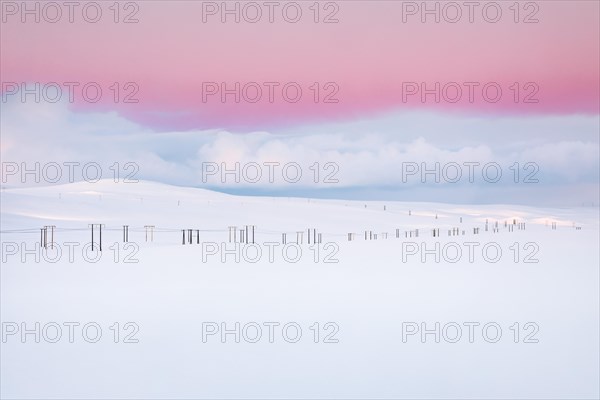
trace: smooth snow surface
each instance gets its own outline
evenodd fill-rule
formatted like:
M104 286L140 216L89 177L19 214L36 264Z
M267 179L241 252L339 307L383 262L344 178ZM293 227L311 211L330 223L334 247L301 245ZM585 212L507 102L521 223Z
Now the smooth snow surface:
M553 209L506 205L467 205L232 196L205 190L146 182L128 183L103 182L2 190L1 314L3 334L1 353L1 398L523 398L599 398L599 216L597 208ZM57 262L46 261L40 249L40 228L54 225L54 241L63 251ZM101 259L93 264L84 258L81 248L91 241L91 224L103 224ZM237 244L238 263L228 227L235 225L237 238L246 225L255 225L254 245ZM85 341L81 328L92 321L103 329L96 344ZM307 244L308 229L321 235L320 245ZM192 244L182 245L182 229L192 229ZM65 242L77 242L71 262ZM123 243L123 225L129 225L129 244ZM68 322L78 322L70 344ZM154 225L153 238L147 238L145 225ZM296 326L303 330L296 344L285 340L296 338ZM114 343L115 322L120 323L118 343ZM140 329L128 338L139 343L122 343L135 327ZM40 331L21 336L23 327L34 332L38 321ZM469 322L475 323L473 341L469 340ZM283 252L282 233L287 233L287 253ZM377 240L365 240L365 231L376 234ZM496 343L490 343L496 336L496 325L503 329ZM409 327L421 330L402 339ZM295 245L298 231L303 231L302 244ZM234 333L236 322L240 323L238 344ZM62 336L56 341L56 324L61 327ZM203 337L215 325L219 333ZM232 330L221 340L221 327ZM435 322L441 323L436 344ZM421 327L432 330L422 339ZM257 324L263 335L255 341ZM458 228L458 234L450 237L447 231ZM269 339L269 323L273 330L273 344ZM86 338L96 336L92 325ZM433 229L439 229L440 237L433 237ZM456 340L458 324L463 335ZM281 328L289 323L286 337ZM489 323L486 338L481 331ZM7 333L17 325L18 333Z

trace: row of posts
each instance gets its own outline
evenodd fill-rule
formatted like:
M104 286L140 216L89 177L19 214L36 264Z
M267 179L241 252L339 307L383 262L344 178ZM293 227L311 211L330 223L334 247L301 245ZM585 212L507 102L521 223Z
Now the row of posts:
M56 227L55 225L48 225L40 228L40 246L44 248L53 248L54 238L54 231ZM102 230L105 224L88 224L91 230L91 249L94 250L95 243L94 238L96 231L98 236L98 250L102 252ZM154 225L145 225L145 236L146 242L153 241L154 231ZM123 225L123 242L125 243L129 242L129 225ZM50 239L48 242L48 230L50 230Z
M509 225L507 221L505 221L505 227L507 227L509 232L514 232L515 227L519 230L525 230L526 225L523 221L518 223L514 219L512 224ZM364 231L364 240L377 240L380 235L383 238L387 238L387 233L376 234L371 231ZM454 236L465 235L466 231L456 227L448 230L448 236ZM419 229L404 231L404 237L407 238L419 237ZM439 228L434 228L432 231L432 237L441 237ZM493 226L492 231L495 233L499 232L499 226L497 220ZM355 240L355 233L348 233L347 236L349 242ZM480 234L480 228L478 227L473 227L473 234ZM397 228L395 231L395 237L399 239L401 230ZM486 219L485 227L485 231L489 231L489 221ZM552 229L556 229L556 223L552 222ZM574 227L577 229L582 229L579 227ZM461 216L460 222L462 222L462 218Z
M322 243L322 233L317 233L315 228L311 229L307 229L307 244L313 244ZM304 240L304 231L295 231L296 239L295 244L303 244ZM282 233L282 244L287 244L288 242L287 237L288 233Z
M234 226L229 226L229 242L250 244L248 243L255 243L255 225L246 225L241 228ZM46 248L49 246L53 249L55 225L48 225L40 228L40 245ZM200 229L182 229L182 244L192 244L195 232L196 245L200 243ZM102 251L102 229L105 224L89 224L91 231L91 238L92 250L94 250L94 233L97 229L99 239L98 242L99 250ZM322 234L313 229L307 229L307 243L310 244L322 243ZM388 239L388 232L383 232L379 234L372 231L364 231L364 240ZM525 230L526 226L524 222L518 222L514 218L511 225L505 220L504 225L510 232L514 232L515 227L519 230ZM145 241L153 242L155 225L145 225ZM405 238L419 237L419 229L405 231ZM123 242L129 242L129 225L123 225ZM296 231L296 239L295 243L302 244L304 240L304 231ZM458 228L453 228L448 231L448 236L458 236L461 232ZM439 228L434 228L432 231L432 237L440 237L440 233ZM348 242L356 239L356 233L347 233ZM282 233L281 244L287 244L287 233ZM493 228L494 233L499 232L498 222L496 221ZM395 229L395 237L400 238L401 229ZM551 222L551 229L557 230L557 222ZM485 231L489 231L489 222L486 218ZM473 234L479 234L480 228L473 228ZM577 231L582 228L572 225ZM50 241L48 241L48 230L50 230ZM459 221L462 223L462 216ZM466 232L462 230L462 235Z
M235 226L228 226L229 232L229 242L238 243L243 243L247 244L251 243L255 243L255 225L246 225L242 229Z

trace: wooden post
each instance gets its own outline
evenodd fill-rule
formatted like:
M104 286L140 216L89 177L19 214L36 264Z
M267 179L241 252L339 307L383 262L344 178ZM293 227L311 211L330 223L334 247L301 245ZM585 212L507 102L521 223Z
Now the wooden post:
M153 225L146 225L144 226L145 230L145 240L147 243L149 235L148 235L150 232L150 241L153 242L153 231L155 226Z
M50 246L51 250L53 248L54 238L54 230L55 226L53 225L48 226L50 227L51 233Z

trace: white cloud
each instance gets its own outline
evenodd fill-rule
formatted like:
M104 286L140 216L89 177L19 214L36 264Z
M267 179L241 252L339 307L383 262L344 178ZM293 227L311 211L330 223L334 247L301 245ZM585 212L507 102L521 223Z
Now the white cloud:
M237 161L243 166L253 161L262 166L263 178L257 183L246 182L245 187L265 190L306 188L306 195L316 188L395 188L405 190L410 187L438 189L431 174L424 176L431 185L422 185L419 173L403 179L402 170L411 167L406 163L426 163L427 168L432 169L435 163L463 162L498 163L502 168L503 178L496 186L514 184L510 166L517 162L522 170L524 163L535 162L539 167L539 185L564 184L597 184L599 163L598 136L598 117L579 116L488 119L449 115L414 113L391 114L368 121L302 127L275 132L237 133L218 131L153 132L113 113L74 113L64 104L24 104L16 101L2 105L1 150L3 163L10 162L40 163L73 161L83 163L94 161L102 165L104 177L113 177L109 167L115 163L136 162L139 166L138 178L192 186L202 185L202 165L206 162L226 163L231 170ZM302 167L302 179L297 184L289 184L282 176L281 165L296 163ZM476 167L476 182L463 189L465 193L491 185L482 179L480 167ZM273 183L269 183L266 162L278 162ZM244 175L238 186L230 173L224 187L237 188L244 185ZM222 186L218 174L207 179L210 186ZM339 183L323 184L322 180L332 172ZM315 170L308 168L319 162L319 184L314 184ZM466 183L469 170L463 165L461 182ZM8 185L17 183L13 177L8 177ZM339 170L330 165L325 168L327 162L337 164ZM528 171L521 171L520 180ZM254 171L249 169L250 177L254 177Z

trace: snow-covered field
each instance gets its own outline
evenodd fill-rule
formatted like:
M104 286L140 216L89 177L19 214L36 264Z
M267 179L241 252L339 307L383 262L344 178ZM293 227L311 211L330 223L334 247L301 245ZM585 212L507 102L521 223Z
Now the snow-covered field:
M508 205L466 205L231 196L210 191L145 182L128 183L103 182L2 190L1 345L1 397L6 398L355 398L599 398L599 214L597 208L550 209ZM236 226L236 239L254 224L254 243L234 244L228 227ZM81 250L91 242L91 224L102 224L102 253L98 252L99 228L94 226L95 251ZM308 245L308 229L321 235L321 243ZM46 230L47 251L39 249L43 226L56 226ZM123 225L129 225L128 243L123 243ZM302 244L295 244L301 230Z

